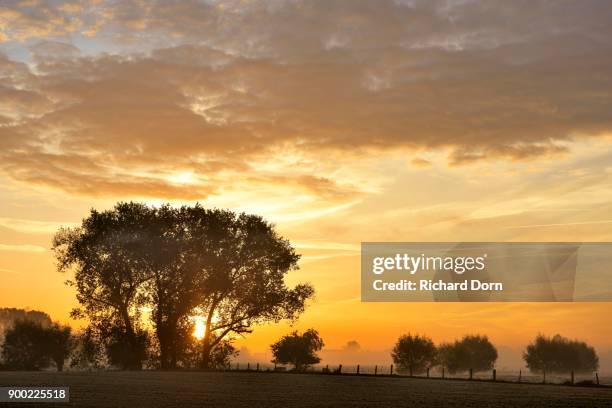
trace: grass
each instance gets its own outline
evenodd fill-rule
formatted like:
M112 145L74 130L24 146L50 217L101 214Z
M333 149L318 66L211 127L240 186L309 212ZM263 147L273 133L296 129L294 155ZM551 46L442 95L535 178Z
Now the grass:
M71 403L56 406L99 407L311 407L487 407L493 406L514 407L538 406L555 407L599 407L612 406L612 388L570 387L558 385L547 386L473 381L451 381L395 377L347 376L292 374L257 372L168 372L154 371L132 372L105 372L0 372L0 386L69 386ZM42 404L33 403L26 406L34 407Z

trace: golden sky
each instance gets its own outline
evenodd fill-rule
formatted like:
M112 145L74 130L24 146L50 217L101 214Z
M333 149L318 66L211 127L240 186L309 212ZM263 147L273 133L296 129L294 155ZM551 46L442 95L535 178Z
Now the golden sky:
M56 272L49 241L59 226L77 225L91 207L104 210L120 200L193 203L257 213L272 221L303 255L300 270L290 275L291 282L311 281L318 294L296 327L317 327L331 349L340 349L348 341L356 339L364 350L387 351L399 334L409 331L429 334L437 341L450 340L467 333L487 333L496 344L516 351L540 332L584 338L594 344L612 367L612 325L608 324L612 304L364 304L359 301L359 245L361 241L608 241L612 239L612 46L612 4L604 2L514 1L229 1L141 2L8 0L0 8L0 307L25 307L47 311L56 319L68 322L75 295L62 282L69 277ZM259 353L289 328L282 325L260 328L240 343Z

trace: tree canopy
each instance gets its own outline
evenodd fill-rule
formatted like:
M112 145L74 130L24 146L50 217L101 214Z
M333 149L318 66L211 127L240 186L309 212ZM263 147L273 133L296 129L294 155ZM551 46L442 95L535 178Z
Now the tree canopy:
M453 343L449 343L441 344L438 349L438 360L440 364L448 369L450 373L466 371L471 369L475 372L489 370L493 368L498 356L497 350L489 340L487 336L475 335L466 335L461 340L457 340Z
M71 328L67 326L61 326L56 323L46 326L37 321L27 320L18 320L6 331L2 351L2 359L8 368L19 370L38 370L46 368L53 362L58 371L62 371L66 360L69 356L73 347L73 340L71 334Z
M296 331L284 336L275 343L270 346L274 357L272 362L278 364L289 364L293 365L296 371L303 371L311 365L321 362L316 353L322 349L324 345L323 340L315 329L310 329L301 334Z
M400 337L393 348L392 355L393 360L400 370L408 370L411 375L420 373L435 365L437 350L432 340L425 336L407 334Z
M547 337L543 335L538 335L531 344L527 346L523 356L528 368L533 372L567 373L571 371L582 372L596 371L599 366L599 359L594 348L582 341L568 339L557 334L552 337Z

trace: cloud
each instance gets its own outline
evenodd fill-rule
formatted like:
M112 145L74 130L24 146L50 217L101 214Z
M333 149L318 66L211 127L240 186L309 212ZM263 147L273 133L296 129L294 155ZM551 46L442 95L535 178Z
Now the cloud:
M388 154L411 154L436 150L448 152L448 165L458 166L480 161L545 159L571 153L573 143L612 131L612 52L610 20L612 6L604 2L565 3L544 1L527 3L362 1L346 2L151 2L147 7L136 1L46 5L38 10L14 4L4 8L3 33L14 40L28 38L37 43L29 48L36 58L28 65L9 57L1 58L0 102L0 172L14 180L80 195L102 197L142 197L187 200L204 199L236 189L286 190L286 197L299 197L336 206L352 202L372 188L356 170L357 163ZM88 34L99 42L79 44L84 53L59 38L66 31L84 32ZM193 173L188 183L173 183L173 174ZM49 27L69 16L68 28ZM418 157L411 164L419 166L428 164Z
M73 227L77 225L77 224L70 222L58 222L40 221L1 217L0 218L0 226L24 233L42 234L55 233L61 226L68 227L68 226Z
M0 40L6 41L13 40L21 41L33 38L43 38L49 36L63 35L76 32L83 27L82 9L75 1L59 1L55 2L31 0L6 0L0 8Z
M40 253L45 252L48 250L43 247L35 245L30 245L26 244L22 245L0 244L0 251L19 252L23 252Z
M5 273L13 275L17 275L21 273L17 271L15 271L10 269L0 268L0 273Z

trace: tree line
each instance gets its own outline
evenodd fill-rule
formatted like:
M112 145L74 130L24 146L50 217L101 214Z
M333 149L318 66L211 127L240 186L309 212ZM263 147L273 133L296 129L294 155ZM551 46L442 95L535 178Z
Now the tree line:
M493 369L498 357L498 351L485 335L466 335L462 339L436 346L430 337L419 335L405 334L399 337L392 350L391 357L399 372L411 375L421 374L435 367L446 370L450 374L469 371L476 373ZM558 335L548 337L540 334L526 348L522 355L527 367L532 373L548 373L563 374L571 372L593 372L599 368L599 360L594 348L582 341L569 339ZM283 337L270 347L274 356L273 363L292 365L294 370L303 371L320 362L317 352L322 349L324 342L316 330L310 329L302 333L294 332Z

